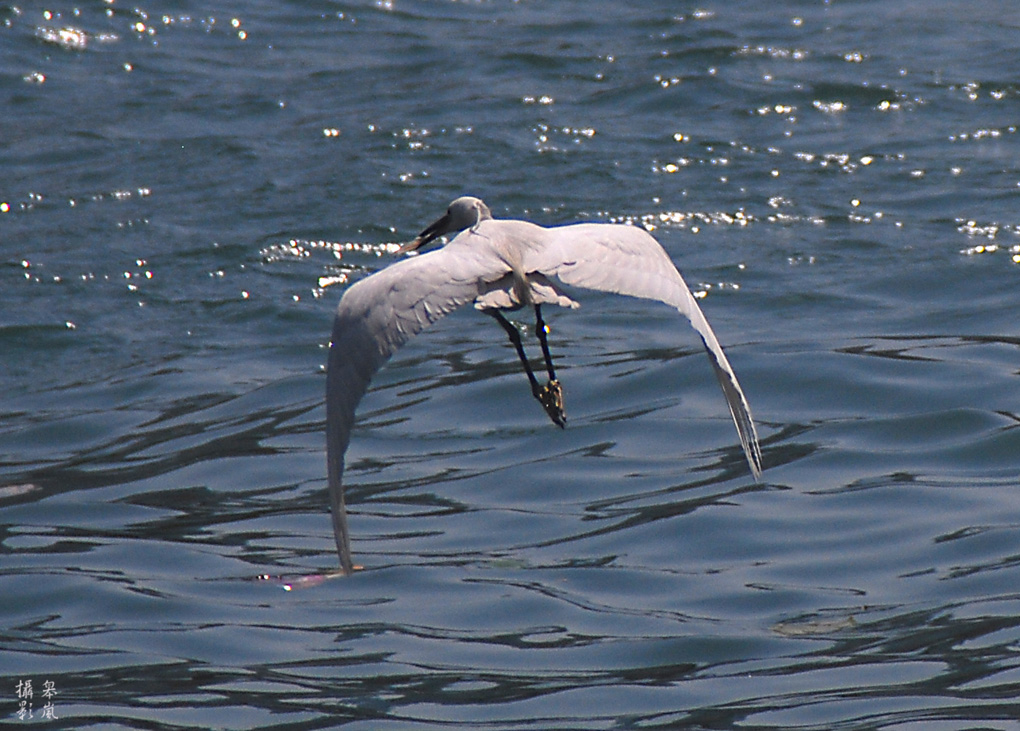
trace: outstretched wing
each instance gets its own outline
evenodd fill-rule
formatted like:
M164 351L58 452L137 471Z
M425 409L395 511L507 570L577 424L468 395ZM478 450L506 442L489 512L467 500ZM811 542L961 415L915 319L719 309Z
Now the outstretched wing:
M659 243L643 229L629 225L584 223L546 229L545 246L529 249L523 263L525 272L537 271L556 277L566 284L647 299L657 300L677 308L688 320L701 337L733 418L747 461L756 480L761 476L761 453L756 430L748 403L735 374L702 311L679 272Z
M353 571L342 481L345 452L348 446L356 409L374 374L402 344L440 318L488 291L491 284L506 276L510 269L484 245L468 246L455 240L442 249L400 261L352 285L342 296L335 315L327 367L326 414L328 485L335 537L342 571L347 575Z

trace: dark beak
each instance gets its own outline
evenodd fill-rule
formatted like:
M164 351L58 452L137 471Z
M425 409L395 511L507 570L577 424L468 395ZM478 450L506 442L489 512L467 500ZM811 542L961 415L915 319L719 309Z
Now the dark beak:
M421 232L416 238L409 242L402 245L397 251L398 254L406 253L410 251L414 251L430 243L441 236L449 232L449 221L450 217L448 213L433 223Z

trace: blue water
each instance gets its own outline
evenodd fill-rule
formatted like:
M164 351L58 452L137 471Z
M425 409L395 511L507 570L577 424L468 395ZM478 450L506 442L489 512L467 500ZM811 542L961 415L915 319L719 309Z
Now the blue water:
M327 2L243 2L220 8L186 0L0 5L0 717L57 728L927 729L1014 727L1020 716L1020 323L1020 83L1015 70L1018 26L1010 5L996 2ZM379 374L361 407L345 474L357 575L293 591L284 584L337 566L325 488L323 369L333 310L347 284L392 262L391 244L410 239L460 194L481 195L497 215L552 225L587 220L631 222L651 229L691 283L739 375L760 427L765 479L753 482L697 336L663 305L577 290L581 310L547 313L570 425L559 431L534 403L513 352L496 324L466 307L412 341Z

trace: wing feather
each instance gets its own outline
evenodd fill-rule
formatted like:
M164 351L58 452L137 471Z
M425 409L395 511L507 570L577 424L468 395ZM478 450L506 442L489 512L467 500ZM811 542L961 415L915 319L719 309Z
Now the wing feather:
M342 296L335 315L327 366L326 414L328 489L337 548L343 573L350 574L353 570L342 480L344 459L355 417L355 411L376 371L409 339L442 317L486 292L490 283L507 274L507 267L483 247L458 246L456 240L443 249L400 261L352 285Z
M723 392L749 466L756 480L761 476L761 450L749 405L736 376L717 338L692 293L668 255L655 238L641 228L626 225L585 223L546 229L545 246L529 250L524 262L525 272L537 271L554 276L569 285L659 301L677 308L689 321L701 338Z

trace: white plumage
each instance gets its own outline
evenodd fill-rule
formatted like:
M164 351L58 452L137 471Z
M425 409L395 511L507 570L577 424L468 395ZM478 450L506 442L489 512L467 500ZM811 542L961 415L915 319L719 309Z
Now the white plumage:
M715 335L679 272L657 241L647 231L627 225L587 223L547 228L525 221L492 219L489 209L478 198L462 197L453 202L445 215L403 249L417 248L449 232L462 232L441 249L400 261L352 285L342 296L335 316L328 362L327 389L327 449L329 492L336 542L342 571L349 574L353 571L342 484L343 462L358 405L375 373L395 351L411 337L455 309L473 301L475 308L497 317L506 330L509 326L498 311L533 306L541 323L540 305L579 306L560 288L561 284L656 300L677 308L700 335L731 412L751 472L757 480L761 472L761 453L749 406L737 379ZM536 391L537 385L526 360L522 357L535 394L554 421L562 426L565 420L560 401L548 404L550 388L560 397L549 358L550 385ZM544 327L539 334L546 352Z

